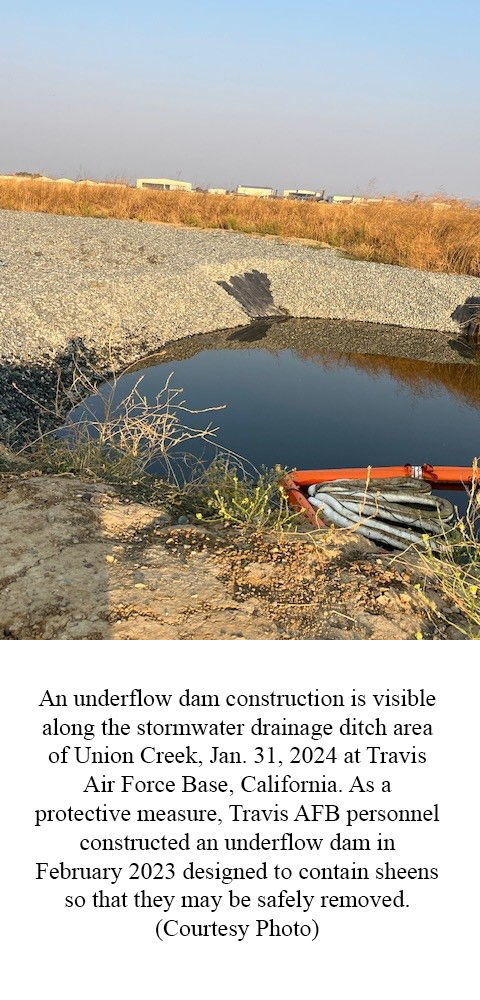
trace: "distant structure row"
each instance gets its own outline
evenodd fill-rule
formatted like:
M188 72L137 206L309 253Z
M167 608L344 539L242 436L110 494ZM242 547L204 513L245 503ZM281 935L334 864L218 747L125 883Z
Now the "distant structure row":
M325 200L325 192L296 189L289 189L279 193L270 187L243 185L238 185L234 192L223 188L206 188L207 193L215 195L235 194L239 196L249 196L259 198L269 198L282 197L290 199L320 201ZM179 190L192 192L194 189L192 184L188 182L166 178L139 178L136 183L137 188L171 191Z
M249 196L257 198L282 198L291 200L302 201L337 203L381 202L389 199L374 197L351 195L336 195L327 196L324 189L320 191L305 189L285 189L281 193L270 187L239 185L233 192L223 188L208 188L205 192L214 195L221 195L234 194L238 196ZM192 183L168 178L139 178L136 182L136 188L164 191L174 191L178 190L187 192L200 191L205 189L194 188Z
M308 202L318 202L338 204L368 203L395 201L395 199L354 195L326 195L324 190L319 191L306 189L286 189L280 192L270 187L239 185L232 191L222 188L194 188L192 183L175 179L163 178L139 178L136 182L136 188L168 192L178 191L189 192L202 192L214 195L226 195L249 196L257 198L281 198L289 200ZM6 175L0 175L0 181L7 180L36 180L44 182L64 184L79 184L124 187L129 187L127 181L95 181L88 179L83 179L76 181L66 178L55 179L44 175L24 173Z

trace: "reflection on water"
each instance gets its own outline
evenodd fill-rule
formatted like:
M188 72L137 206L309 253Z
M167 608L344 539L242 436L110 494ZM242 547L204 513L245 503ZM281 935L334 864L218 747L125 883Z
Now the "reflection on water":
M182 360L172 360L124 375L117 386L117 402L121 401L142 374L142 391L152 402L172 371L172 385L182 387L187 404L194 409L223 404L227 407L213 416L219 427L217 442L245 457L256 466L310 468L429 463L434 464L468 465L480 452L480 367L473 365L416 361L412 359L318 349L318 343L285 346L266 338L257 346L248 346L248 340L224 341L222 348L201 350ZM100 396L88 401L100 416L103 404ZM209 415L192 416L191 423L204 427ZM205 443L198 444L197 453L208 459Z
M373 375L384 373L389 375L398 382L407 384L411 392L417 395L430 395L434 387L443 387L462 401L480 407L480 365L464 365L453 363L441 363L420 361L404 358L373 355L349 354L333 354L329 352L329 356L315 358L316 363L320 363L326 368L333 362L334 367L344 363L358 368Z

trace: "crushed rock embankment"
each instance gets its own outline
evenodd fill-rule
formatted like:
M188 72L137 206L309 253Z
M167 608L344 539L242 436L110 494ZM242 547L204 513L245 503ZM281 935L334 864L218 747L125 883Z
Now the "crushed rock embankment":
M38 415L45 419L55 404L64 412L69 401L58 392L58 379L61 375L61 392L71 381L74 359L80 351L81 364L105 377L179 339L196 334L248 326L255 312L258 279L245 283L243 275L261 274L261 308L278 314L360 324L383 324L407 331L413 350L424 352L426 342L445 349L449 339L462 331L459 317L465 301L480 298L480 279L459 275L439 274L349 259L332 249L222 231L207 231L120 220L104 220L0 211L0 438L7 440L15 427L19 436L30 437ZM337 348L342 350L342 327L337 334ZM345 323L344 331L351 350L351 332Z

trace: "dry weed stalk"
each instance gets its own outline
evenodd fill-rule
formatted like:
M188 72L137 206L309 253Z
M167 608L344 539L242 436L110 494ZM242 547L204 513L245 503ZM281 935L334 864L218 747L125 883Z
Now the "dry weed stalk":
M480 639L480 499L477 481L478 459L474 459L472 466L472 486L469 493L469 500L465 516L459 519L452 529L443 531L436 538L440 551L434 555L431 545L427 543L424 550L416 551L420 566L425 572L425 585L416 584L416 588L432 620L442 620L445 624L452 626L468 639ZM461 621L454 621L441 611L435 601L428 597L426 589L431 588L432 582L450 606L461 616Z
M137 480L145 477L153 466L160 470L167 481L179 486L179 472L182 462L188 465L191 459L185 449L191 442L200 440L218 448L215 438L218 429L210 420L204 427L194 427L190 418L194 415L209 414L223 409L224 405L195 409L187 406L182 389L172 386L173 371L152 403L142 391L143 376L139 376L125 396L121 390L121 377L116 374L99 388L104 379L100 373L84 370L76 357L68 388L63 384L62 375L58 374L56 396L52 411L59 425L46 433L39 430L38 436L22 448L20 453L28 453L46 468L58 471L85 472L125 480ZM73 408L65 419L65 399L69 400ZM46 407L37 404L44 412ZM27 395L18 387L20 393Z

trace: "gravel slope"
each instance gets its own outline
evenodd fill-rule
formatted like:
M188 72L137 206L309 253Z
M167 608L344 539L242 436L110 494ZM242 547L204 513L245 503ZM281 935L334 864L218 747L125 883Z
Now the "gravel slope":
M254 314L347 320L351 326L327 332L340 350L363 344L362 324L388 324L391 329L368 334L375 342L375 353L391 353L386 343L398 337L408 356L441 359L445 352L459 360L447 341L461 329L451 315L470 297L480 297L480 278L429 273L350 260L332 250L227 232L188 229L133 222L0 211L0 439L14 447L57 425L78 398L71 388L73 373L80 366L100 379L161 349L163 345L191 335L247 326ZM309 340L322 344L321 324L309 332ZM257 271L264 277L247 277Z
M251 320L244 308L217 283L255 269L267 274L276 306L294 316L324 317L375 322L426 330L458 332L459 327L450 314L470 296L480 296L480 279L465 276L437 274L350 260L333 251L234 233L176 228L130 221L102 220L0 211L0 360L6 362L45 362L64 352L71 340L79 338L102 358L107 357L110 343L116 362L132 361L174 339L194 333L244 325Z

